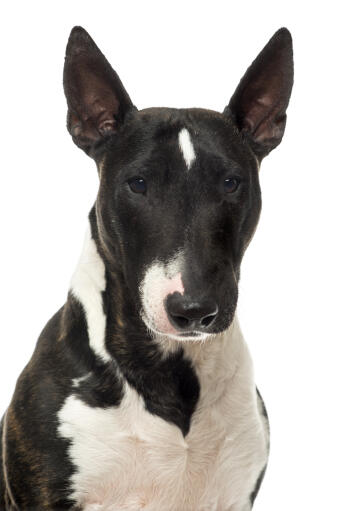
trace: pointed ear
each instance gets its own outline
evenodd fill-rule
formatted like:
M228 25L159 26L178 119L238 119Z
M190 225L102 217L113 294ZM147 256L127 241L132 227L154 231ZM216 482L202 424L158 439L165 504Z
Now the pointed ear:
M290 33L285 27L276 32L249 68L242 79L224 112L233 118L241 131L246 133L254 151L260 159L265 156L280 143L283 136L286 122L286 111L290 98L293 82L293 60L292 41Z
M65 60L63 81L65 94L68 106L67 127L75 143L88 154L93 157L104 141L116 134L127 113L135 108L132 103L118 76L94 42L85 30L80 27L74 27L71 32L67 46Z

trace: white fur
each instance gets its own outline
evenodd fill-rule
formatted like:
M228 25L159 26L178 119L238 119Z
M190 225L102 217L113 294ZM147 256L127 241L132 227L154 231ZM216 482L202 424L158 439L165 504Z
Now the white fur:
M212 335L194 331L192 336L185 337L181 335L169 321L164 305L164 301L168 295L175 292L184 293L184 289L182 279L182 273L184 265L184 257L180 250L176 255L165 264L161 262L156 261L149 266L145 272L144 276L140 285L140 292L142 304L142 319L151 333L156 335L157 341L164 347L169 344L171 340L186 342L191 341L203 341Z
M69 455L76 468L76 472L72 477L73 499L87 511L137 511L142 508L148 511L247 511L249 507L249 496L255 484L258 474L265 464L267 452L267 431L258 407L250 356L236 320L228 331L212 338L205 343L187 343L183 345L187 356L191 359L200 381L201 392L188 435L184 439L179 428L146 411L142 398L128 384L124 382L124 397L119 407L106 408L91 408L72 394L68 397L58 415L60 435L70 440Z
M107 408L89 406L74 394L68 396L58 414L60 436L69 440L68 455L76 470L71 478L72 496L78 506L87 511L199 511L249 511L249 496L266 461L267 453L267 428L257 400L250 356L236 320L225 333L212 336L204 342L187 342L181 344L186 356L190 359L200 382L200 397L191 420L190 432L184 437L178 427L147 411L142 397L118 374L124 385L124 396L119 406ZM94 242L88 234L80 262L72 280L71 289L85 309L91 348L104 360L110 359L104 343L106 320L102 308L102 292L105 288L104 264L97 251ZM166 265L155 263L146 274L142 287L144 306L147 314L157 311L164 292L174 287L181 293L181 269L184 258L179 254ZM172 350L177 350L180 345L166 334L167 341ZM72 381L75 388L89 374Z
M105 270L105 266L103 261L99 254L95 243L91 236L90 226L85 237L82 253L76 269L71 280L70 289L73 295L81 304L84 310L86 318L90 346L98 357L106 362L112 360L105 347L105 339L106 317L103 310L102 292L106 289Z
M164 305L164 300L168 294L176 292L183 294L184 290L181 273L181 269L183 265L183 258L180 252L166 264L157 261L151 264L147 269L140 285L140 292L142 304L142 317L147 327L153 331L166 334L176 334L176 330L169 322Z
M72 381L73 386L76 387L77 387L91 375L91 373L88 373L80 377L76 378L75 377Z
M192 164L196 157L193 145L191 139L190 135L187 129L183 128L179 133L179 145L185 161L188 170L190 169Z

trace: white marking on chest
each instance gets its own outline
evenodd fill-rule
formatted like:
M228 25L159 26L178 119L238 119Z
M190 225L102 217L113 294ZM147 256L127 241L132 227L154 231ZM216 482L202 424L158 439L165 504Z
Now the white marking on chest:
M105 268L104 263L97 250L95 242L91 236L90 226L85 237L82 253L75 271L71 279L70 290L73 295L82 305L86 318L90 346L93 350L102 360L106 362L112 360L106 349L105 344L106 317L103 310L103 305L102 292L106 289Z
M179 133L179 146L182 153L188 169L189 170L192 164L196 157L193 145L191 139L190 135L187 129L183 128Z
M143 399L128 384L124 384L124 398L119 406L105 409L90 407L73 395L68 397L59 413L59 434L70 441L69 456L76 469L71 480L74 500L87 511L93 510L106 511L136 511L143 509L150 511L213 511L235 509L241 511L248 510L249 495L266 460L266 433L258 408L252 372L251 359L236 322L225 334L221 334L204 344L188 343L183 346L187 355L192 361L201 383L201 397L192 419L190 431L184 440L180 429L145 410Z

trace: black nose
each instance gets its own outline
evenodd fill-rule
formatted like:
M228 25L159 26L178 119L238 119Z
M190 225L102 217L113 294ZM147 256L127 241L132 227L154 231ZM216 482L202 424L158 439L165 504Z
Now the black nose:
M184 296L177 292L168 296L165 303L166 310L170 321L176 329L185 332L196 330L199 331L205 331L213 324L218 312L218 306L213 300L209 299L199 300L197 301Z

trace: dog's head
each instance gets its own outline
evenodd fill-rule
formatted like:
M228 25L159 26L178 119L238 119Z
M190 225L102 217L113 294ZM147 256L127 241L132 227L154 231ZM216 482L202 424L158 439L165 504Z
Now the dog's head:
M64 72L64 85L68 106L68 128L75 143L96 161L100 177L100 186L96 204L96 218L99 242L107 264L121 272L141 318L150 330L179 340L200 339L228 328L232 322L236 307L240 265L243 254L254 232L260 214L261 202L258 172L262 158L280 143L284 132L287 108L293 81L293 68L291 36L285 28L277 32L248 69L223 113L200 109L149 108L138 112L117 75L88 34L77 26L71 33L67 48Z

